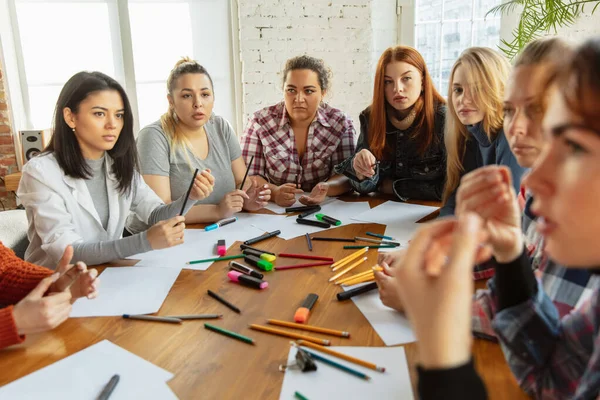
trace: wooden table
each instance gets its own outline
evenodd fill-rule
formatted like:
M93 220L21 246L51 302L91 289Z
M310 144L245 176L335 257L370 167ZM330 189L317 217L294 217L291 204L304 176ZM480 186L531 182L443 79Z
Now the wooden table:
M295 311L307 294L313 292L319 294L319 300L310 316L310 324L352 332L352 339L331 338L333 346L384 346L383 342L352 301L338 302L335 297L340 288L326 281L332 274L327 266L268 273L265 278L270 284L267 290L259 291L230 283L226 276L227 262L218 262L205 271L182 270L178 278L157 315L208 313L223 313L225 318L216 324L255 338L256 345L252 346L203 329L203 321L187 321L181 325L176 325L127 320L117 317L70 319L53 331L29 336L24 344L0 351L0 386L55 362L104 339L108 340L175 374L169 385L180 399L278 399L284 375L278 371L278 366L285 361L289 350L289 339L250 330L247 326L252 323L264 324L267 318L291 320ZM477 368L488 386L491 399L522 399L527 398L517 385L506 364L500 348L497 344L481 340L475 340L473 351ZM260 248L278 253L289 252L309 254L304 236L286 241L275 238L260 243ZM375 224L355 224L320 234L324 236L364 236L366 231L383 233L383 227ZM331 256L338 259L354 250L342 250L342 243L314 242L314 254ZM242 309L240 316L206 295L207 289L217 291ZM415 365L417 361L416 347L414 343L405 346L414 392L416 377ZM368 253L368 266L376 263L377 253L373 250ZM239 253L239 241L228 250L228 255ZM371 206L382 203L381 199L370 198ZM115 265L128 265L125 260Z

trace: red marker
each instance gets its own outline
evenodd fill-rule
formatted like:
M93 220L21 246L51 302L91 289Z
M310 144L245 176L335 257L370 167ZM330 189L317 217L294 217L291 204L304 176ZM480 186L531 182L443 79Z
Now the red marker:
M218 240L217 245L217 253L219 256L223 256L226 254L227 248L225 240Z
M315 304L318 299L318 295L311 292L304 301L301 307L296 310L294 317L294 321L298 323L306 323L308 319L311 310Z

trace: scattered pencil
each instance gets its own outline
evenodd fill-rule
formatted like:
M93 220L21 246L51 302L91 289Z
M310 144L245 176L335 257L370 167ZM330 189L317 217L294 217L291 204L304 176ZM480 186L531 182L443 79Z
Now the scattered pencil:
M384 240L367 238L361 237L355 237L354 239L358 241L362 241L367 242L374 243L378 244L391 245L399 247L401 243L389 241Z
M298 345L311 348L333 356L362 366L371 369L375 370L379 372L385 372L386 368L378 366L376 364L359 359L339 352L310 342L306 342L300 339L297 343Z
M336 262L330 267L335 268L339 266L343 266L360 256L368 251L368 248L365 248L361 247L361 249L355 252Z
M212 297L232 310L237 313L241 313L241 310L237 307L214 292L210 290L207 290L208 295Z
M294 396L299 400L309 400L309 399L297 391L295 391Z
M369 275L373 275L374 271L381 271L382 269L380 266L376 265L370 269L366 271L347 277L342 279L335 282L335 284L342 284L346 281L349 281Z
M362 246L358 245L356 246L345 246L342 248L347 249L359 249L364 248L369 249L369 248L373 249L384 248L396 248L399 246L391 245L380 245Z
M254 343L253 339L235 332L207 323L205 323L204 326L205 328L210 330L241 341L250 344L254 345Z
M381 238L379 239L395 240L397 240L396 239L392 237L379 234L370 232L366 232L366 235Z
M323 261L325 262L308 263L292 265L281 266L277 266L273 269L278 270L283 270L301 268L330 265L332 262L330 261Z
M314 332L319 333L335 336L346 338L350 338L350 333L348 332L319 327L308 325L295 323L272 319L267 320L268 324L292 328Z
M313 235L312 240L315 241L323 241L342 242L356 242L355 239L351 238L340 238L320 237L314 237Z
M241 254L239 255L235 255L219 257L205 259L192 261L187 262L188 265L202 263L223 261L235 259L244 258L245 254Z
M330 257L317 256L309 255L298 254L288 253L280 253L279 256L281 258L292 258L305 259L312 260L329 261L334 262L334 259Z
M304 234L307 236L305 236L306 238L307 244L309 251L312 251L313 249L312 242L309 234L308 233Z
M309 350L303 349L303 350L316 360L327 364L331 366L358 377L367 380L372 379L367 375L359 371L353 369L322 356ZM297 344L293 343L294 346L297 346Z
M255 324L251 324L250 327L251 329L280 336L282 336L294 339L300 339L323 345L324 346L330 346L331 343L330 340L317 338L309 336L293 333L278 329L263 326Z
M220 319L224 316L221 314L199 314L195 315L184 315L166 316L170 318L175 318L183 320L187 320L206 319Z
M179 324L182 323L182 320L177 318L169 317L164 317L144 315L132 315L124 314L121 316L125 319L131 319L149 321L156 322L175 323Z
M329 282L335 281L338 278L356 267L362 263L367 260L367 257L363 257L363 258L357 261L341 271L340 272L329 279Z

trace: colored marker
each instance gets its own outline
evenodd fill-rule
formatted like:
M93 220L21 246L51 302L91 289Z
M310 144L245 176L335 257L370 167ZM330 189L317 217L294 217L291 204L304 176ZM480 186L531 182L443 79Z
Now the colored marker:
M296 310L294 317L294 321L298 323L306 323L310 314L310 312L314 306L318 299L318 295L311 292L307 297L302 304L301 307Z
M312 251L313 249L312 242L310 237L308 233L305 234L305 235L307 243L307 244L309 251Z
M270 263L272 263L276 260L276 256L274 255L265 253L251 249L244 249L243 252L246 255L252 255L262 259Z
M207 290L208 295L212 297L232 310L237 313L241 313L241 310L237 307L220 296L214 292L210 290Z
M244 261L249 264L253 266L261 269L265 271L272 271L273 267L273 264L269 262L252 255L247 255L244 257Z
M328 223L320 221L310 220L300 218L296 218L296 222L300 224L314 226L324 228L329 228L332 226Z
M307 206L301 206L287 207L285 210L286 213L297 212L303 212L315 209L316 208L320 208L320 206L318 205L311 205Z
M216 246L217 252L217 253L219 256L223 256L226 254L227 248L225 240L221 239L219 240L218 241Z
M373 282L357 288L356 288L343 292L338 293L336 296L338 301L343 301L348 300L355 296L372 291L378 289L377 282Z
M250 344L254 344L254 343L253 339L232 331L227 330L223 328L207 323L205 323L204 326L205 328L224 335L244 342Z
M120 379L120 377L118 374L114 374L109 381L104 387L101 393L98 395L97 400L108 400L118 383Z
M229 264L230 269L234 270L259 279L263 279L264 275L240 263L233 261L232 260Z
M231 281L242 284L242 285L258 289L264 289L268 287L268 282L259 279L251 276L249 276L237 271L229 271L227 275Z
M230 224L237 221L237 217L229 217L231 218L224 219L217 222L206 227L205 226L205 231L211 231L223 226Z
M338 226L342 224L342 222L334 218L320 213L321 214L316 214L315 216L318 220L326 222L332 225Z
M273 255L275 256L276 254L272 252L271 252L261 249L244 244L240 244L240 248L243 250L248 249L256 251L262 253Z
M245 254L241 254L239 255L235 255L220 257L198 260L188 262L185 264L195 264L209 262L213 262L224 261L234 259L244 258Z
M379 234L370 232L366 232L366 235L379 238L382 239L390 240L394 240L396 239L392 237Z
M279 235L281 232L280 230L275 230L277 231L270 232L254 238L245 241L244 244L247 245L251 245L260 241L268 239L275 236Z
M298 215L298 218L304 218L321 210L321 208L320 206L316 206L315 208L308 210Z

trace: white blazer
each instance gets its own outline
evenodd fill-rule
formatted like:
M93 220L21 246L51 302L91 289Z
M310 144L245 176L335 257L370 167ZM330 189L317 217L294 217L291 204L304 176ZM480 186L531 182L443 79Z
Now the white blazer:
M125 221L130 212L134 213L147 224L152 211L163 203L153 190L146 185L139 173L135 173L131 193L126 196L119 192L117 179L111 171L113 160L106 153L106 181L108 194L109 214L107 229L103 228L85 181L67 176L58 164L54 154L50 153L33 158L24 165L17 195L25 207L29 225L28 230L28 238L30 242L25 254L25 259L30 262L54 269L68 244L96 242L118 239L122 237Z

